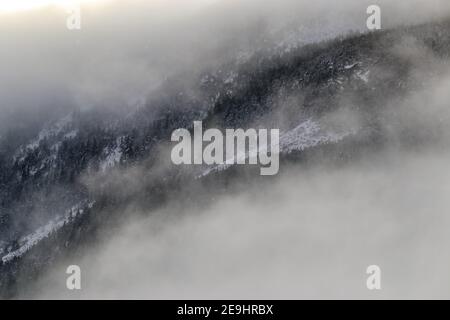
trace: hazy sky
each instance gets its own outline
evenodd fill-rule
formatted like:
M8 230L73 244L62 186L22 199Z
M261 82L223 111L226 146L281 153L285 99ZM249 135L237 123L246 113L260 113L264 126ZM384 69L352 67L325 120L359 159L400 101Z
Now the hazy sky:
M243 43L252 37L252 25L264 18L271 29L276 29L288 23L295 23L305 28L304 33L299 35L307 42L318 40L323 37L331 37L353 30L365 31L367 1L355 0L332 1L276 0L265 1L249 0L121 0L87 0L82 3L82 28L78 31L69 31L66 27L66 20L70 15L65 9L58 6L40 6L34 9L0 14L0 84L0 111L6 108L16 110L34 108L43 104L50 104L59 95L64 100L73 101L81 107L104 106L131 104L142 99L165 79L181 70L202 68L206 62L217 65L227 58L221 48L233 39L241 39ZM398 23L417 23L446 13L450 3L445 0L382 0L383 27L387 28ZM22 3L18 0L0 0L0 9ZM24 3L57 2L48 0L36 1L29 0Z

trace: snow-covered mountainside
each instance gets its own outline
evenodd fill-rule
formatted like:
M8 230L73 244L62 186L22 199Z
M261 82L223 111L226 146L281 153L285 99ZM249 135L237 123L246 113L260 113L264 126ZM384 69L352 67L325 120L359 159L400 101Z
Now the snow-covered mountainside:
M178 128L192 129L193 121L203 121L205 127L231 128L269 127L281 129L280 152L285 161L296 161L306 153L332 145L340 158L349 159L362 146L375 146L383 141L382 123L387 120L381 115L387 101L399 99L422 85L415 75L417 70L409 55L397 54L396 46L414 46L427 51L435 58L447 63L450 53L450 21L353 36L304 46L292 40L277 44L269 50L256 50L250 54L241 54L228 63L202 73L194 83L184 80L192 75L183 75L169 80L151 95L145 103L125 112L108 110L98 111L74 109L57 120L42 124L39 132L23 143L1 137L0 145L0 294L9 297L14 295L23 284L22 278L35 277L63 255L67 255L96 240L95 235L106 221L125 218L109 216L104 208L123 205L136 198L150 209L165 201L168 193L185 181L208 178L216 174L225 177L231 166L204 168L199 172L185 174L180 168L171 167L160 174L151 175L146 188L136 195L131 192L119 198L109 190L116 188L112 177L115 170L145 166L149 172L157 171L161 155L161 147L166 146L173 131ZM357 121L338 122L340 112L358 113ZM427 77L437 77L440 71L429 67ZM295 39L295 33L291 32L284 38ZM91 187L94 179L97 187ZM16 136L13 131L7 136Z

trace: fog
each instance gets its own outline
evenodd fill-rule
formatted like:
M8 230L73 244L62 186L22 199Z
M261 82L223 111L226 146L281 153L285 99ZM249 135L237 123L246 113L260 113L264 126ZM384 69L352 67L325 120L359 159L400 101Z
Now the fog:
M366 10L368 1L346 0L337 3L328 0L308 1L287 0L275 1L238 0L226 1L215 0L125 1L110 0L91 5L83 5L81 13L81 30L71 31L66 28L66 20L71 14L57 7L46 7L34 10L0 15L0 68L0 112L29 111L43 106L54 105L70 108L76 106L81 108L126 106L140 103L168 77L184 72L194 72L209 66L217 66L235 56L236 52L249 50L269 39L269 45L279 40L276 31L286 26L298 31L299 42L306 43L334 37L352 31L366 31ZM419 23L448 14L450 7L447 0L415 0L393 1L386 0L377 2L382 8L384 29L397 25Z
M139 218L133 218L95 249L88 250L81 259L70 260L49 271L25 296L37 298L166 299L288 299L313 298L342 299L355 298L384 299L449 298L450 292L448 266L450 262L448 251L450 219L448 215L450 183L450 174L447 169L450 157L446 147L449 140L450 114L448 109L450 74L438 61L428 60L441 68L441 75L427 81L423 89L413 92L381 112L386 121L382 129L389 142L383 149L346 164L336 165L321 161L307 166L301 164L285 166L276 180L236 183L229 186L226 194L211 195L215 200L205 207L196 204L192 189L185 198L181 196L155 212L147 212ZM72 263L82 267L82 291L70 292L65 287L65 268ZM382 269L382 291L369 291L366 287L366 267L377 264ZM140 182L130 178L140 175L126 170L114 178L127 184L136 181L133 190L139 187ZM404 134L411 134L423 143L411 148ZM401 54L417 53L417 48L401 47ZM124 211L124 216L136 213ZM418 79L425 79L417 72Z
M105 235L100 246L86 251L82 258L75 261L65 261L47 272L23 297L42 298L170 298L185 299L208 298L258 299L287 298L450 298L448 242L450 174L447 169L450 154L444 151L449 137L450 120L448 108L450 78L447 63L433 58L413 45L400 43L393 50L417 62L416 79L424 84L424 88L388 105L381 116L388 120L381 129L389 142L381 151L344 165L292 165L283 168L276 180L258 184L250 182L245 190L231 184L228 195L219 195L207 206L196 206L188 196L169 203L155 212L135 212L131 209L120 214L134 216L113 235ZM255 26L263 19L268 38L276 41L277 33L270 32L291 23L298 23L305 43L319 41L356 31L366 32L365 1L287 1L175 1L111 1L103 6L84 9L82 30L70 32L64 28L66 16L55 8L6 16L0 21L1 39L0 60L4 71L0 75L0 111L20 108L25 112L59 100L84 108L113 108L140 103L167 78L182 72L194 73L206 67L219 65L241 50L250 50L254 45ZM382 8L383 29L405 24L416 24L446 16L450 9L449 1L377 1ZM69 264L81 265L83 290L75 292L67 291L65 270ZM367 291L365 268L374 264L382 268L382 291ZM132 179L146 174L133 167L113 175L117 185L127 185ZM419 148L409 149L403 138L410 132L427 142ZM420 62L424 60L440 74L433 79L423 74ZM130 189L139 190L141 181L137 181ZM63 97L55 100L55 91Z
M370 161L347 168L318 168L306 171L301 168L291 169L274 184L255 186L239 196L221 197L207 209L197 209L191 204L181 209L176 205L170 206L148 218L130 221L122 230L98 249L86 254L84 258L71 260L52 270L35 287L31 296L37 298L65 298L212 299L375 298L448 298L450 294L448 267L450 260L448 250L450 221L448 216L450 179L447 168L449 154L421 154L405 153L400 156L385 153ZM70 292L65 287L65 269L71 263L82 267L82 291ZM382 291L370 293L365 286L366 268L374 263L382 268Z

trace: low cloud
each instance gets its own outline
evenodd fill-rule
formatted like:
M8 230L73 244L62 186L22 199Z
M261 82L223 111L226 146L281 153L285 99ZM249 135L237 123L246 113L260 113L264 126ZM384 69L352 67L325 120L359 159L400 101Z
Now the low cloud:
M38 298L65 298L238 299L363 298L446 298L450 297L450 287L442 285L450 281L448 251L450 219L447 213L449 207L450 175L447 169L450 156L442 147L448 139L449 111L443 107L450 98L447 88L450 77L445 76L429 82L426 87L407 96L394 107L385 109L386 125L383 129L390 143L379 152L370 152L360 159L341 165L313 161L314 165L289 165L276 180L265 183L238 182L227 187L227 194L209 194L213 201L207 205L194 205L191 197L180 197L155 212L139 212L138 219L133 211L122 213L133 218L95 249L87 251L82 259L69 262L49 271L28 294ZM64 268L75 262L83 269L83 289L75 293L66 290ZM366 289L366 268L374 263L382 269L382 292L373 292ZM425 140L411 148L405 136L407 132Z
M398 101L391 101L381 112L380 118L386 120L380 128L389 143L384 150L344 166L322 165L285 167L275 182L257 185L244 181L248 188L229 186L228 195L209 195L215 200L206 207L193 205L190 197L181 198L154 212L124 210L121 215L133 217L112 236L106 236L100 247L86 251L81 260L67 261L51 270L25 295L37 298L266 298L388 298L449 297L450 289L441 284L450 281L447 270L450 258L446 252L450 222L446 214L449 204L450 175L446 170L450 155L442 150L449 137L448 87L450 78L444 63L432 57L430 67L441 72L424 76L419 62L415 77L427 85ZM241 30L266 16L271 31L287 17L314 31L308 40L313 42L365 28L365 3L361 1L330 2L317 0L314 6L308 1L271 1L267 3L249 1L203 2L181 17L186 5L176 1L167 6L158 1L155 10L142 10L148 5L138 1L116 3L99 11L84 12L84 26L80 33L72 33L59 27L65 23L59 13L51 11L45 19L32 12L27 22L15 21L16 17L9 18L9 29L17 23L9 38L2 36L7 49L0 52L1 61L10 61L1 77L5 84L2 105L14 106L23 99L24 111L35 106L31 96L40 101L54 101L49 93L66 93L68 100L85 108L136 102L172 74L219 64L227 58L223 44L232 41ZM449 8L448 1L381 1L385 26L419 23L445 15ZM130 196L141 189L142 168L134 168L112 175L117 187L133 181ZM69 292L65 287L65 269L70 263L82 266L82 292ZM372 293L365 288L366 267L373 264L380 265L383 276L381 293ZM431 58L416 44L407 40L391 50L416 62ZM343 113L330 114L327 120L334 125L357 127L361 117L352 110L343 108ZM407 148L410 140L420 143L420 148ZM90 177L94 188L98 187L95 177ZM161 164L161 175L168 169ZM237 44L246 43L244 35Z
M252 0L215 1L199 0L144 1L134 0L125 2L112 0L98 6L84 6L82 13L82 30L70 32L66 27L67 12L54 8L45 8L1 16L0 24L2 48L0 55L1 66L0 111L11 110L28 110L52 104L63 105L54 96L62 97L68 107L78 106L82 108L103 107L117 107L140 103L168 77L184 72L195 72L209 66L217 66L236 55L236 50L250 50L252 45L264 38L276 41L279 35L277 31L287 26L298 31L297 40L306 43L333 37L353 31L366 31L366 9L370 1L343 0L337 4L328 0L310 1L277 0L264 2ZM446 0L385 1L378 1L382 8L383 28L388 28L396 25L420 23L449 13L450 6Z

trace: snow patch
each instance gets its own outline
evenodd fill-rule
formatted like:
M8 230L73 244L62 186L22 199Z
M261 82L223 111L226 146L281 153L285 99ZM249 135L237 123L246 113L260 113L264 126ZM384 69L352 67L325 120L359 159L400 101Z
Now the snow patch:
M26 236L22 237L19 241L19 248L3 256L1 260L5 264L13 260L22 256L41 241L63 227L73 219L84 214L85 212L82 205L79 204L74 206L70 209L62 216L54 219L49 222L44 226L38 229L34 232ZM92 208L95 202L91 202L87 204L87 208ZM0 254L4 253L4 248L0 248Z
M224 84L230 84L234 83L238 76L237 72L231 71L227 76L224 81Z
M344 66L344 69L348 70L352 69L358 65L360 63L358 62L348 65Z
M20 162L24 161L28 152L31 152L37 149L41 143L46 140L51 138L56 137L61 134L64 129L72 122L73 118L73 113L69 113L68 115L57 121L57 122L50 126L41 130L37 137L28 144L19 148L14 157L14 161L18 160Z
M370 70L368 70L364 72L363 71L359 71L356 75L357 77L366 83L370 82L369 81Z
M121 137L117 138L113 146L105 148L104 153L106 155L104 160L101 162L100 167L102 173L106 172L108 169L112 168L118 163L120 163L123 154L121 146L122 142L124 138L122 135Z
M295 151L303 151L306 149L329 143L336 143L355 133L354 131L351 131L340 133L322 130L319 124L311 119L308 119L293 129L283 133L280 136L279 146L280 154L289 154ZM201 178L210 174L213 172L219 172L225 170L234 165L234 164L225 163L213 167L206 170L195 178ZM233 161L229 161L237 164L237 160L247 159L249 156L253 157L260 152L266 152L266 150L250 150L250 153L238 153Z
M75 138L78 134L78 130L74 130L70 131L71 132L65 134L64 137L66 139L71 139Z

